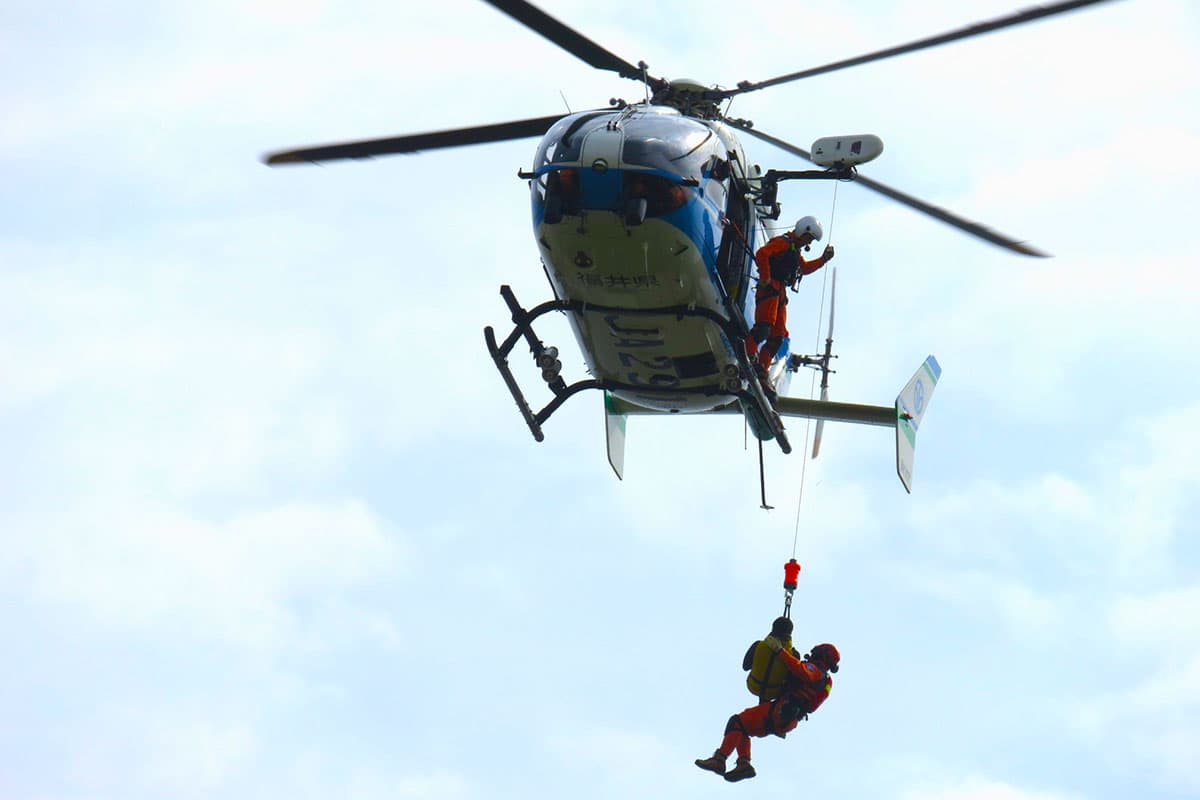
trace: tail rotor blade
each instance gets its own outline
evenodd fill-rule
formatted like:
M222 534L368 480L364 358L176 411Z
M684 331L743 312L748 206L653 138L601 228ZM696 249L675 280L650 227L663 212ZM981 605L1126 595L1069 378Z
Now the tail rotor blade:
M822 439L824 423L825 419L819 419L816 424L811 457L814 459L818 456ZM823 402L828 400L828 388L823 388L819 399Z
M828 386L829 362L832 358L832 344L835 308L836 286L837 268L833 267L831 277L829 324L824 356L824 367L822 371L822 378L820 398L822 402L828 401L829 397ZM819 453L825 419L818 419L816 426L811 457L815 459Z
M833 334L834 319L836 304L835 306L836 287L837 267L832 268L830 296L830 307L828 333L827 337L831 342Z

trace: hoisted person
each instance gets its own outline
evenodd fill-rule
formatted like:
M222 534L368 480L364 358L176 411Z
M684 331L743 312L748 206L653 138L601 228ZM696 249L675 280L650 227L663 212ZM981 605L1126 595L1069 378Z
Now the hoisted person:
M826 643L818 644L801 659L780 638L773 624L772 634L751 646L747 653L753 677L753 660L762 650L775 655L787 674L778 695L729 718L722 741L711 757L694 761L698 767L724 776L727 781L734 782L754 777L757 773L751 763L750 737L764 737L773 734L782 738L824 702L833 687L830 674L838 671L840 655L835 645ZM759 676L760 689L766 688L771 679L771 667ZM727 758L736 751L737 759L734 768L726 772ZM788 626L780 626L779 633L791 634L790 621L780 617L787 622Z

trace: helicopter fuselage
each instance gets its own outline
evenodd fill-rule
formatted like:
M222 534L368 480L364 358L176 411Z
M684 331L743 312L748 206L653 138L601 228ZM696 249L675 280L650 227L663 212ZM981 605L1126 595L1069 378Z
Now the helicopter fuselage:
M764 236L761 218L747 191L754 183L738 140L723 123L685 116L673 108L639 103L621 109L581 112L564 118L550 128L537 148L531 181L533 226L545 269L557 297L581 303L584 310L567 313L592 376L615 387L611 393L639 406L662 411L704 412L729 403L740 382L737 351L745 342L730 332L753 321L753 252ZM696 313L653 312L657 309L700 310ZM736 314L742 316L741 325L724 325Z

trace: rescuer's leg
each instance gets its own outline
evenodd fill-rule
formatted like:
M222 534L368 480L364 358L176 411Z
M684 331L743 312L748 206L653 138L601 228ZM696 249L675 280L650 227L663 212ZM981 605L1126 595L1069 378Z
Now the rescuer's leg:
M764 369L768 369L776 354L789 334L787 327L787 302L778 302L775 316L770 322L770 329L765 338L765 342L759 350L759 360Z
M726 773L726 763L729 756L736 750L740 758L749 756L749 740L740 716L735 714L730 717L727 723L722 741L711 757L704 759L696 759L694 763L701 768L722 775Z

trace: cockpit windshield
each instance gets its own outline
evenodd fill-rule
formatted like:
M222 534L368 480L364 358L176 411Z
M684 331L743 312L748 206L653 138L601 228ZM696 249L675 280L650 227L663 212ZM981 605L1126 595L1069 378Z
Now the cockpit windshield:
M685 177L699 178L703 168L713 155L726 156L721 141L709 128L695 121L675 115L651 113L638 115L624 123L625 140L622 156L623 164L654 168Z
M621 121L619 125L624 134L621 161L623 165L660 170L666 173L683 177L699 178L715 155L722 160L726 158L726 146L710 128L675 112L657 110L639 111ZM555 123L544 136L535 155L533 169L537 171L550 164L579 163L584 142L590 132L611 122L617 112L613 110L597 110L570 115Z
M581 149L586 133L601 124L603 119L612 115L614 111L602 110L568 116L556 122L544 136L536 153L533 168L536 171L547 164L579 161Z

